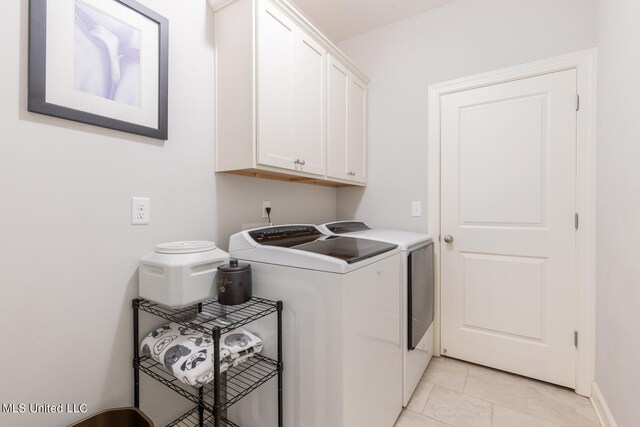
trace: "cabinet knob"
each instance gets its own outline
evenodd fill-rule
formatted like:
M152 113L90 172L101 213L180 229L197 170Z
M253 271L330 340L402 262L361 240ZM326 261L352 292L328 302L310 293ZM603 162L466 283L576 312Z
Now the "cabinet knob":
M349 174L347 175L351 176L355 176L355 172L353 171L351 171L347 173Z
M303 160L299 163L303 166L306 164L305 160Z
M294 162L294 164L298 165L302 163L301 162L300 159L296 159Z

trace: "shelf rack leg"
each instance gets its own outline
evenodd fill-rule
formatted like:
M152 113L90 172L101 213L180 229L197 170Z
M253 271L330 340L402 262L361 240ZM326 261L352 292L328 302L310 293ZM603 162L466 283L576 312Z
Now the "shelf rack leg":
M227 384L228 386L227 379L228 379L227 375L227 371L223 372L225 373L221 373L221 405L226 408L228 395L227 392L228 391ZM224 409L221 413L221 417L227 418L228 419L227 409Z
M277 301L277 318L278 338L277 342L278 350L277 348L278 366L278 426L283 427L283 373L282 350L282 317L283 305L282 301Z
M223 372L225 373L221 373L221 383L220 388L221 398L220 402L223 407L226 407L227 403L228 392L227 371ZM226 306L221 306L221 311L222 315L226 318L228 311ZM221 411L221 417L228 419L227 409L223 410L225 411Z
M204 387L199 387L198 391L199 393L198 413L199 427L204 427L204 404L205 406L204 399Z
M198 421L199 427L204 427L204 404L205 406L204 397L204 387L199 387L198 392ZM198 302L197 307L197 312L198 314L202 313L203 304Z
M215 328L212 330L212 334L214 341L214 352L213 356L214 358L214 405L213 409L214 413L214 427L222 427L221 418L221 385L220 362L220 343L221 333L219 328Z
M135 299L132 301L133 315L133 346L134 358L133 362L134 374L134 407L139 408L140 406L139 398L140 394L139 385L140 387L139 358L139 299Z

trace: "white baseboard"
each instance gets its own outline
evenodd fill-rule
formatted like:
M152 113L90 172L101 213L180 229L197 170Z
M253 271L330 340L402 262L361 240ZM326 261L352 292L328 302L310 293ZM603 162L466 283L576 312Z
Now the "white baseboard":
M617 427L617 424L599 388L595 382L592 385L591 401L593 406L594 407L600 423L604 427Z

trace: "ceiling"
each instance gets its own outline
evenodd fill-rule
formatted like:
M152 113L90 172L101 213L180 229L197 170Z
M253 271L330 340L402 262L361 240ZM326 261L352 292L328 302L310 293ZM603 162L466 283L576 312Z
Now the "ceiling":
M316 25L335 43L394 22L441 6L455 0L292 0L304 13Z

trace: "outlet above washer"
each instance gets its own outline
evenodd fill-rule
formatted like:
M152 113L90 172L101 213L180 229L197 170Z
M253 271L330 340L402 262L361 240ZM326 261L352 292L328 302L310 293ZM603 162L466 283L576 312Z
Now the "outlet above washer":
M131 225L150 225L150 199L148 198L133 197L131 205Z

